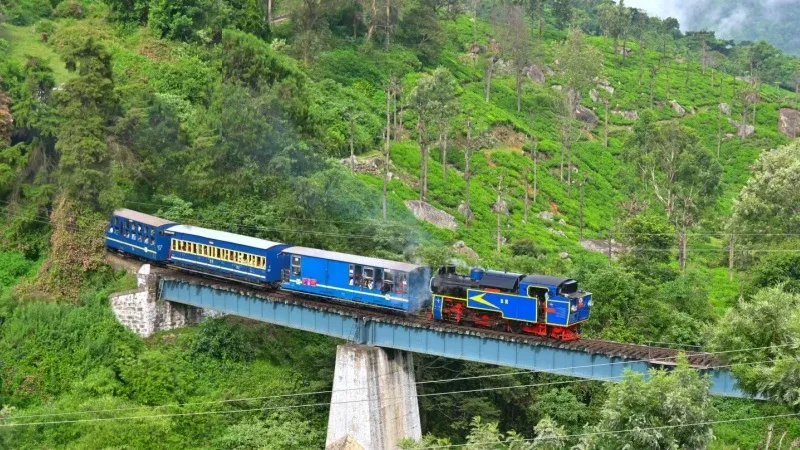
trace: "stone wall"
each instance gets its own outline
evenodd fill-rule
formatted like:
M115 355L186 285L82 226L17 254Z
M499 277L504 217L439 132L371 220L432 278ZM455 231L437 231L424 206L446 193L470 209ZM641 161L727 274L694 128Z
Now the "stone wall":
M198 323L207 317L221 316L219 312L166 301L158 301L157 291L158 287L157 275L151 272L150 264L144 264L137 273L137 279L138 289L114 294L110 298L111 308L119 322L142 337L147 337L159 331L168 330Z

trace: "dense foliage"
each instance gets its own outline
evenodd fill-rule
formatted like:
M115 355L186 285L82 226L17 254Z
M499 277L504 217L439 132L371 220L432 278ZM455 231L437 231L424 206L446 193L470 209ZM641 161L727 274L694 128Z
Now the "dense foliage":
M0 4L0 191L2 210L0 269L0 418L27 422L41 414L109 418L124 410L126 419L16 427L0 431L0 446L11 448L126 446L138 448L319 448L324 438L325 408L283 410L278 407L327 401L323 394L277 401L263 396L329 389L335 341L228 318L142 340L120 327L108 308L108 294L131 285L104 264L101 232L111 208L124 206L183 222L291 243L390 258L572 276L595 297L592 318L582 329L586 337L740 351L751 347L782 346L729 358L745 388L781 402L775 405L710 400L703 380L681 365L673 374L653 373L651 384L631 375L616 387L590 381L551 387L563 378L425 357L417 358L418 381L474 376L458 389L504 388L468 396L421 397L424 430L438 442L515 442L513 448L558 448L566 442L603 448L756 446L765 435L763 422L737 434L736 425L692 426L584 443L568 435L660 426L679 415L685 424L709 420L714 409L724 419L784 412L798 401L796 359L798 270L796 210L800 153L776 128L779 108L796 109L800 65L765 42L733 44L706 32L682 32L676 19L659 19L611 2L535 1L518 3L441 1L303 2L120 0L13 1ZM454 216L455 231L416 220L404 203L419 199ZM800 435L796 419L775 422L789 437ZM430 383L419 392L442 393L454 389L452 383ZM150 417L195 411L203 415Z

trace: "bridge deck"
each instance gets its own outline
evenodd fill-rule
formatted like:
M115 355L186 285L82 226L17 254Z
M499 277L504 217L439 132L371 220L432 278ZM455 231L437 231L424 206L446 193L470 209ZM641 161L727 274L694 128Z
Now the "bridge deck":
M678 350L586 339L564 342L536 336L522 336L499 331L468 328L437 322L422 316L406 316L389 312L366 310L350 305L303 297L280 291L268 291L165 270L159 278L159 299L220 311L269 323L313 332L364 344L453 358L598 380L618 381L625 368L647 374L649 368L674 365ZM687 354L690 365L710 375L712 383L711 392L717 395L743 397L729 371L717 368L721 363L712 355L705 353Z

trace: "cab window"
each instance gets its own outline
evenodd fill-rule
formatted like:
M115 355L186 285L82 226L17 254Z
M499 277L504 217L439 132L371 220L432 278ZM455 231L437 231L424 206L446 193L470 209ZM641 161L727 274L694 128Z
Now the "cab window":
M546 300L547 296L548 289L544 287L528 286L527 293L529 297L538 299L540 301Z
M292 255L291 260L291 274L294 276L300 276L301 272L301 258L300 256Z

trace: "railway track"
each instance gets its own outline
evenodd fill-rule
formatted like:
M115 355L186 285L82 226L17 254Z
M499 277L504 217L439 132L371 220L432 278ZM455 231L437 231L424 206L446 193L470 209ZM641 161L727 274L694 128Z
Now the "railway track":
M391 310L382 311L373 309L365 310L353 304L302 296L287 292L266 290L231 282L223 281L216 278L188 274L167 268L160 267L154 269L160 278L182 281L202 285L262 299L269 302L281 302L291 304L297 304L346 316L379 322L394 323L415 327L421 327L463 334L488 337L515 342L521 342L533 346L542 346L574 350L582 352L645 362L653 365L672 366L681 351L676 349L589 339L582 339L574 341L560 341L544 337L516 334L504 331L464 327L444 322L434 321L426 315L403 315ZM722 363L715 355L704 352L684 352L691 366L698 369L704 369L718 366Z

